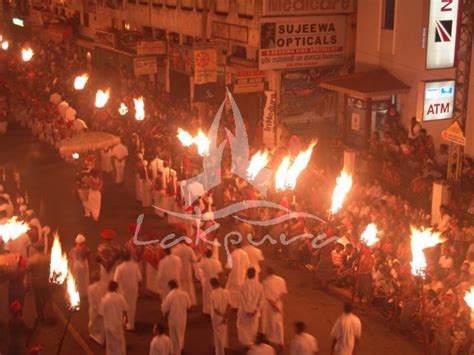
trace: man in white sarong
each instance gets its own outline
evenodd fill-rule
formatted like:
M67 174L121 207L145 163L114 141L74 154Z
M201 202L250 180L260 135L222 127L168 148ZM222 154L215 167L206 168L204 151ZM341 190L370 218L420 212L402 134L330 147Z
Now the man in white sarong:
M359 318L352 313L352 304L348 303L344 303L344 312L336 321L331 331L331 336L333 339L331 354L340 355L351 355L356 352L361 334L361 323Z
M124 319L126 322L127 314L127 307L126 302L122 295L118 293L118 284L114 281L110 281L107 294L102 299L99 308L99 314L103 316L106 336L106 355L126 355L126 344L124 332Z
M101 170L106 173L110 173L114 170L112 164L112 148L110 147L106 147L108 148L102 149L100 150Z
M306 324L303 322L295 322L295 334L291 342L290 355L317 355L319 351L318 343L315 337L305 332L306 330Z
M69 267L74 277L77 289L79 293L81 298L87 297L88 288L89 284L89 262L90 250L85 246L86 239L82 234L78 234L75 239L75 247L70 251L69 256Z
M92 275L92 284L89 285L88 290L88 294L89 316L88 326L89 336L100 345L105 345L105 334L104 321L103 317L99 315L99 308L101 300L107 293L107 285L105 282L101 282L99 274L97 272Z
M171 254L171 249L166 247L165 252L165 257L160 261L158 265L157 276L157 280L159 292L162 299L166 299L165 298L169 291L168 284L170 280L179 280L181 275L182 269L182 264L181 259L177 256Z
M229 292L221 287L218 278L211 278L209 283L212 288L212 292L210 298L211 317L213 330L215 351L215 355L225 355L225 350L228 346L228 321L230 313L230 296Z
M250 265L249 258L247 254L239 245L235 245L237 246L231 254L231 258L228 260L227 267L230 271L227 281L226 288L229 292L231 296L231 304L232 308L239 308L239 291L242 284L244 283L247 271Z
M276 353L275 349L271 346L267 344L267 340L264 334L260 333L258 333L255 339L255 344L251 346L251 347L247 353L247 355L276 355Z
M168 325L173 348L173 354L180 355L183 350L187 319L187 311L191 306L191 302L189 298L188 293L178 288L176 280L170 280L168 284L170 291L166 296L161 306L161 310L164 315L168 317Z
M266 269L268 275L262 283L264 289L265 299L262 311L262 331L271 343L280 347L283 348L284 341L283 308L283 298L288 293L285 280L281 277L274 274L274 270L270 267Z
M171 341L169 336L165 334L165 329L164 324L158 323L153 326L153 337L150 346L150 350L149 355L169 355L173 354L173 350Z
M253 267L256 271L256 279L258 282L261 269L260 264L264 259L262 251L258 248L250 244L247 244L242 248L248 255L250 263L250 267Z
M239 297L239 301L240 303L237 315L237 324L238 340L242 345L247 347L254 344L255 338L258 332L259 320L264 300L264 293L263 286L255 279L256 273L254 268L249 268L247 272L247 279L240 288Z
M128 317L128 321L126 325L126 329L132 331L135 329L135 318L137 301L139 289L139 285L142 280L142 276L138 264L134 261L131 260L131 256L129 252L124 252L124 261L117 266L114 276L114 281L118 283L119 287L119 291L123 296L127 303Z
M211 279L216 278L218 279L219 275L223 271L220 261L212 257L213 255L212 250L208 249L205 251L205 255L198 264L198 267L200 271L200 277L202 289L203 314L207 314L210 315L212 310L211 305L211 298L212 288L210 282Z
M127 156L128 158L128 148L123 143L119 143L112 147L111 152L111 156L116 175L115 182L117 184L122 184L124 180L124 172L126 161Z
M190 298L192 307L197 304L193 273L196 267L196 257L194 251L184 240L172 248L172 254L177 256L180 258L182 265L182 270L179 279L179 285L182 290L187 292Z

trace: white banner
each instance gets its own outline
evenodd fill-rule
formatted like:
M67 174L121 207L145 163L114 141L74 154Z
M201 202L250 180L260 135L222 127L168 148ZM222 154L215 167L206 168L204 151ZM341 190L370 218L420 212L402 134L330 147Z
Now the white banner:
M263 115L263 143L267 148L272 149L274 145L275 138L276 104L276 95L275 91L265 91L265 96L266 100Z
M157 72L157 61L155 57L144 57L142 58L134 58L134 71L135 75L145 75L156 74Z
M459 6L460 0L430 0L429 25L427 40L427 50L426 69L437 69L454 67L455 59L456 43L458 22Z
M344 52L346 21L344 16L322 16L320 17L263 18L261 24L261 35L259 57L259 70L298 68L344 64Z
M455 80L449 80L447 81L425 82L424 99L424 105L423 120L428 121L446 119L452 118L454 110Z

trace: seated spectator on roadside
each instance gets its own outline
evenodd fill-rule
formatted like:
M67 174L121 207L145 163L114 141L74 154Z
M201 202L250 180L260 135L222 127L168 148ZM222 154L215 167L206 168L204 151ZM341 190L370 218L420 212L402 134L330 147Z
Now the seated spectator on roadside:
M445 144L441 144L438 151L435 155L434 159L437 166L441 169L446 169L447 167L448 160L449 156L449 150L447 145Z
M421 129L422 129L421 124L417 121L416 117L412 117L411 120L411 122L408 131L408 135L409 139L414 140L415 140L419 137Z

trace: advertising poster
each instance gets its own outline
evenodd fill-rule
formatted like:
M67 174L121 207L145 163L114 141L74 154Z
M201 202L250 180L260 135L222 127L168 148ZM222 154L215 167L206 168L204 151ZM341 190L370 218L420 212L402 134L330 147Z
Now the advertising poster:
M265 91L265 105L263 115L263 141L264 145L270 149L272 149L274 145L275 135L275 129L276 107L276 93L273 91Z
M194 49L194 84L203 84L215 82L217 81L217 53L216 49L210 48L212 49Z

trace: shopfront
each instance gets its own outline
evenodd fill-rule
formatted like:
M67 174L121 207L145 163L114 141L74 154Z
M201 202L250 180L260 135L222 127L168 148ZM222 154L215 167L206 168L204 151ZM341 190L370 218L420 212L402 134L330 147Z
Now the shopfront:
M173 98L190 100L191 96L191 79L193 75L193 62L194 60L192 47L183 46L175 44L169 45L169 49L170 73L170 93Z

